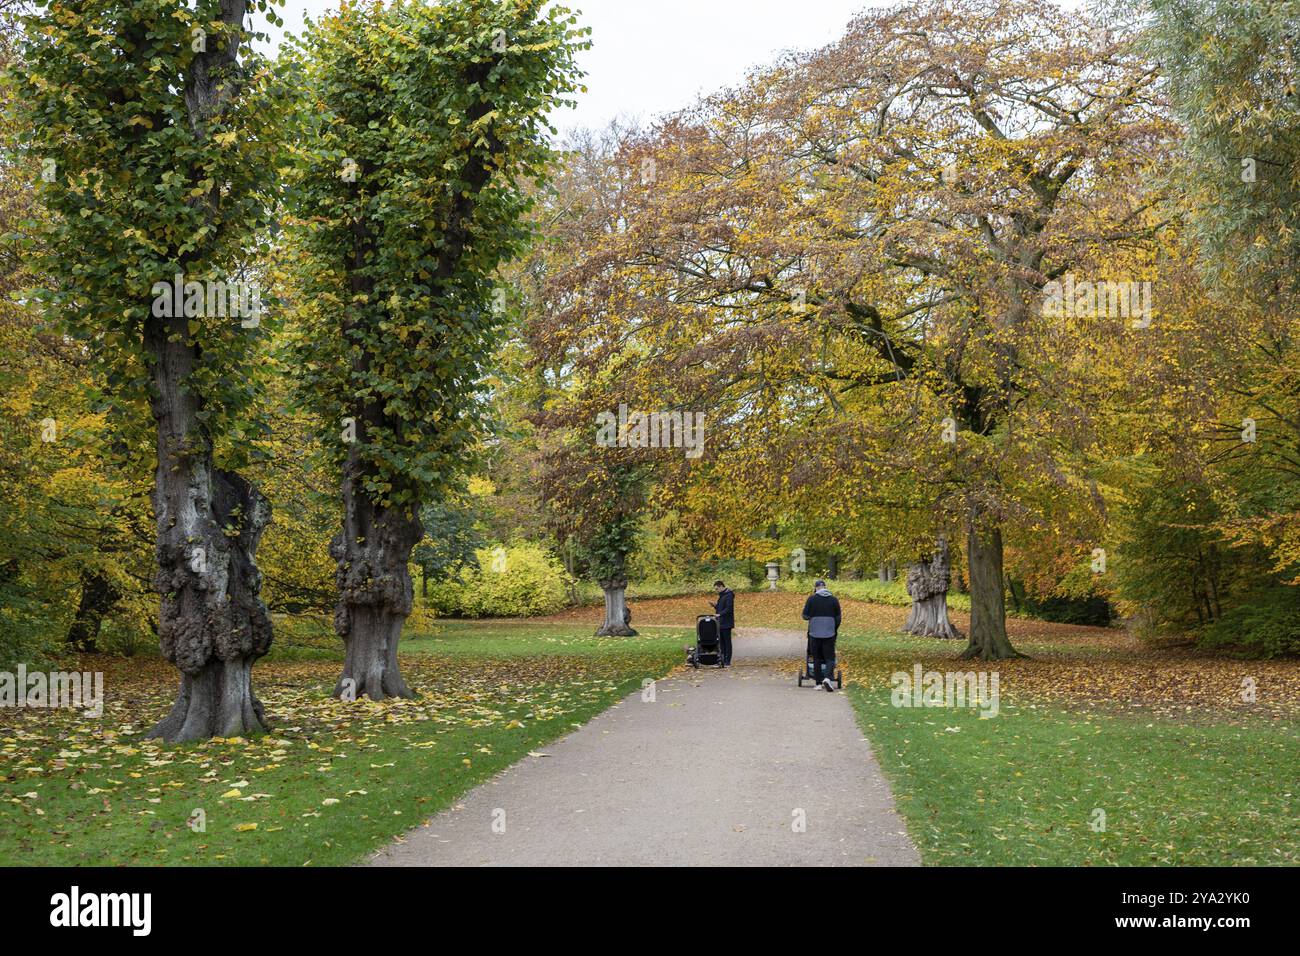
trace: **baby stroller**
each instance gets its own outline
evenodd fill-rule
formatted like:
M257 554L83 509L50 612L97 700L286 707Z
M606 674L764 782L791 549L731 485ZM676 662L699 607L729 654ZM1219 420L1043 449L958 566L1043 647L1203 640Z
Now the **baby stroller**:
M715 615L701 615L697 617L696 632L696 641L694 646L686 645L687 663L697 670L701 664L722 667L719 630Z
M806 646L806 660L803 668L798 675L798 687L804 686L805 680L812 682L813 686L818 686L814 674L815 664L812 646L812 641L810 637ZM836 687L842 689L842 670L837 668L834 677Z

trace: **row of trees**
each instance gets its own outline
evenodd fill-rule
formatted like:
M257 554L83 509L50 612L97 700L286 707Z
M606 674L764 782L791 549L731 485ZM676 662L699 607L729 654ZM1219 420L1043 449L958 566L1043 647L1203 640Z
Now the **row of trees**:
M273 639L256 554L273 506L248 475L286 447L273 444L268 408L283 400L299 410L340 475L342 524L329 549L337 564L335 625L348 650L337 694L410 695L396 667L396 639L413 598L407 563L421 535L420 508L456 487L482 434L481 373L501 325L491 288L496 269L528 238L524 214L547 159L544 117L574 87L573 51L583 43L569 11L529 1L348 5L308 29L305 40L272 63L251 52L245 22L256 10L275 20L265 0L202 0L191 9L163 0L53 4L26 19L8 82L30 136L12 177L37 186L37 200L18 243L23 277L39 288L44 323L27 322L70 353L93 386L102 462L132 488L153 444L154 588L163 596L158 628L164 655L182 672L177 704L153 732L170 741L259 731L265 725L250 673ZM267 314L234 318L213 309L210 290L220 281L264 288ZM158 287L177 276L186 293L160 305ZM34 399L27 421L61 417Z

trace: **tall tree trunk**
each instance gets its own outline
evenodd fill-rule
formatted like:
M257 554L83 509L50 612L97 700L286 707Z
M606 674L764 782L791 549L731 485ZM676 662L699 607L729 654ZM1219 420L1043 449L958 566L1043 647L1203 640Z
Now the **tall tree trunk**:
M402 627L413 606L413 583L408 571L412 550L424 535L417 509L390 509L376 505L366 492L360 476L364 465L355 449L350 453L343 484L344 521L342 530L331 541L330 552L337 562L335 629L345 642L345 662L333 696L354 699L365 695L376 701L391 697L412 698L416 696L401 676L397 654Z
M903 631L914 635L947 639L960 639L963 635L949 619L947 599L951 578L948 542L946 536L939 536L935 554L923 556L909 568L906 580L906 587L912 603Z
M837 580L839 572L839 561L838 556L834 554L829 554L827 561L827 576L828 580Z
M999 527L987 519L976 509L972 509L968 533L968 559L971 599L971 625L968 645L960 655L960 659L1000 660L1025 656L1014 649L1007 636L1005 602L1003 586L1003 545Z
M637 632L625 622L627 607L625 592L627 584L626 578L604 579L599 583L604 593L604 620L600 628L595 632L597 636L636 636Z
M118 591L101 571L89 569L81 572L81 592L77 610L66 637L66 643L68 647L90 653L97 652L96 643L101 630L102 619L119 599Z
M163 656L181 671L180 691L171 712L148 733L173 743L257 733L267 729L262 707L251 689L251 664L270 649L272 637L271 618L259 596L262 579L255 562L256 549L271 514L269 502L242 477L215 467L210 442L199 420L201 401L189 380L198 358L197 347L187 342L186 318L149 319L146 337L155 392L152 405L157 428L157 465L153 501L157 532L155 589L162 595L158 631Z
M199 361L198 347L190 342L185 316L170 318L146 317L144 341L153 388L152 409L157 428L157 467L152 497L157 531L155 588L162 595L158 629L163 656L181 671L180 690L171 711L148 734L172 742L255 733L266 730L263 708L251 690L252 663L269 650L272 638L271 618L259 595L262 579L255 562L256 547L272 513L268 502L248 481L214 466L211 438L200 418L202 400L191 377ZM214 38L193 59L183 94L191 129L196 138L203 140L242 91L238 57L248 0L221 0L220 19L230 32L222 39ZM214 185L190 201L209 210L212 228L220 229L221 186ZM180 262L182 268L204 256L202 248Z

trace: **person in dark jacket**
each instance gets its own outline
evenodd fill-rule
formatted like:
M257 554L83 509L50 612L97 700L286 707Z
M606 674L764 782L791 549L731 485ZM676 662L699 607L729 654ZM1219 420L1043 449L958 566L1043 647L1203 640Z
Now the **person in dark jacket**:
M808 623L808 637L814 669L812 677L829 692L835 691L832 681L835 664L835 640L841 620L841 610L839 602L827 589L825 581L820 579L815 582L815 592L806 600L802 616Z
M718 593L718 601L711 605L715 610L719 632L722 661L722 666L727 667L731 666L732 652L732 631L734 627L734 592L725 585L723 581L719 580L713 584Z

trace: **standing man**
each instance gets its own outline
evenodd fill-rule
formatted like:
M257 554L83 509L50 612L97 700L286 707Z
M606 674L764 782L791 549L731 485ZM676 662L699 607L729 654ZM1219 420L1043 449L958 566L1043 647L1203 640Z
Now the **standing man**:
M723 581L718 580L713 584L718 594L718 601L712 604L716 614L719 631L722 660L722 666L727 667L731 666L732 652L732 631L734 627L734 592L725 585Z
M801 617L808 622L808 637L814 664L813 680L820 682L827 692L834 692L834 687L831 678L834 673L835 659L835 642L841 619L841 610L839 602L829 591L824 580L815 581L815 591L806 601Z

